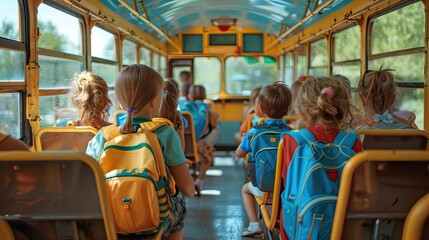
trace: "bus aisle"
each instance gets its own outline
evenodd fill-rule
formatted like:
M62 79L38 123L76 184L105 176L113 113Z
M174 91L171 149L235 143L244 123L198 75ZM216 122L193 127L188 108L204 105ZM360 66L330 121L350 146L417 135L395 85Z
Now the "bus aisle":
M186 199L187 210L188 210L185 222L185 234L184 239L189 240L205 239L209 240L255 239L260 238L241 238L240 234L247 222L241 196L241 189L244 183L245 176L243 169L243 163L241 159L236 164L231 156L227 155L223 152L220 154L217 152L214 162L214 166L207 171L207 176L204 182L204 186L200 196Z

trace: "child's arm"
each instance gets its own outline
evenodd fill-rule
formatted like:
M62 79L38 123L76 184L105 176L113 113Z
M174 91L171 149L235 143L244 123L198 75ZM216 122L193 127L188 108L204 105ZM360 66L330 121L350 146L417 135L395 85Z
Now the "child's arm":
M169 168L179 190L182 194L188 197L193 197L195 193L195 189L194 182L191 175L190 176L189 171L186 163L176 166L170 166Z
M249 153L245 151L240 148L240 145L236 150L236 156L239 158L243 158Z

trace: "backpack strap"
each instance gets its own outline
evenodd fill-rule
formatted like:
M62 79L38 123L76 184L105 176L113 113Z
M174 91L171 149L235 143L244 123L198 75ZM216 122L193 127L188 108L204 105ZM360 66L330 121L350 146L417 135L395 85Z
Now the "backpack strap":
M352 148L354 144L358 137L358 134L356 133L348 133L344 131L341 130L337 135L335 138L333 143L337 145Z
M302 145L307 143L316 142L316 140L314 136L310 131L306 129L303 129L297 132L290 131L285 133L293 137L294 139L298 144L298 145Z

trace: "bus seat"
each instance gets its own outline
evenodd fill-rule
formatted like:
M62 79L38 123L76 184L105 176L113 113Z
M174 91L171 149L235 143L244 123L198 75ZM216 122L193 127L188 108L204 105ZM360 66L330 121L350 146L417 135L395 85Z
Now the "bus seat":
M94 128L86 126L71 126L67 127L46 127L41 129L36 133L35 138L35 148L38 152L42 151L53 150L77 150L85 153L89 141L96 135L98 131Z
M363 145L363 149L368 150L368 149L391 150L397 149L408 150L426 150L428 145L429 134L423 131L419 130L407 130L377 129L375 130L359 130L358 133L364 136Z
M0 236L1 236L3 240L14 240L15 238L11 228L10 227L6 220L2 219L0 219Z
M195 131L193 118L192 114L186 111L181 111L182 114L187 121L188 123L188 127L184 129L185 139L185 157L189 159L196 163L199 163L199 157L197 149L196 138L196 133Z
M276 169L275 178L274 189L272 193L272 202L270 203L266 202L260 206L260 210L262 215L264 225L264 229L268 229L269 231L273 230L276 224L280 206L281 183L282 179L281 178L283 151L283 139L279 143L279 147L277 157ZM264 199L267 200L268 198Z
M106 196L105 181L101 168L95 160L77 151L51 151L47 152L3 152L0 156L0 218L7 221L15 236L26 236L30 239L88 239L90 235L97 239L117 239L111 208ZM4 228L0 228L0 236L4 236Z
M424 229L428 229L429 209L429 193L425 194L412 208L409 213L406 219L402 236L402 239L407 240L422 239L426 239L422 235Z
M424 195L429 191L429 151L393 150L369 150L357 154L349 160L344 169L342 175L331 236L332 240L343 239L401 239L402 231L405 219L412 206Z

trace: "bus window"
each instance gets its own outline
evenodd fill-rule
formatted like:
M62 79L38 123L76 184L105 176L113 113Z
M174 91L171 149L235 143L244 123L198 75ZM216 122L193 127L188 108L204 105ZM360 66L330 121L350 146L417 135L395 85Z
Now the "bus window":
M21 32L20 23L21 22L19 18L21 15L19 9L18 1L14 0L16 1L3 1L1 7L2 5L0 12L0 25L1 23L0 32L0 37L18 41L20 41L20 30Z
M149 66L151 66L151 58L150 60L151 51L149 49L145 48L141 47L143 48L140 48L140 56L139 63L142 64Z
M166 68L167 64L167 60L166 56L162 55L160 57L160 70L159 72L163 78L166 78L167 76L167 70Z
M136 54L137 44L127 39L123 41L122 50L122 65L130 65L136 63Z
M303 46L301 46L293 50L294 58L294 82L299 76L303 75L307 75L307 65L306 48Z
M284 55L280 55L278 59L279 59L278 62L279 60L278 67L278 81L284 81L283 76L284 78Z
M92 72L97 75L101 77L105 80L109 87L109 97L111 100L113 105L110 109L109 114L110 114L109 121L113 122L113 117L115 112L118 107L117 103L115 98L114 87L115 78L119 70L119 63L117 62L116 43L117 45L117 36L109 31L105 30L102 26L96 25L91 29L91 38L92 62Z
M58 112L62 112L71 108L71 102L67 91L70 87L72 79L75 73L81 72L85 67L84 48L82 44L83 40L83 24L82 17L61 8L54 4L41 4L38 8L38 13L37 18L41 36L38 41L40 72L39 74L40 100L41 127L50 126L54 125L59 118L57 118Z
M152 67L155 71L159 72L159 63L160 57L158 53L153 52L152 59Z
M95 57L113 61L117 61L116 52L116 36L113 34L101 28L97 25L92 28L91 33L91 52L93 57Z
M328 65L327 42L326 38L323 38L310 43L310 58L309 75L311 75L321 77L326 77L328 74Z
M425 58L424 42L425 32L425 8L423 2L417 2L400 8L383 15L377 16L371 20L372 25L371 30L369 64L369 69L391 69L395 70L394 74L398 77L398 83L399 88L398 92L397 105L397 110L408 110L413 112L417 115L416 123L420 129L423 127L424 110L424 80Z
M22 124L21 111L24 107L20 99L21 97L19 93L0 93L0 133L6 134L10 134L16 138L21 138L22 136L21 128Z
M243 56L238 57L228 57L225 62L226 86L226 93L234 95L250 95L252 89L258 86L262 86L270 84L277 80L277 67L275 58L263 56L259 57Z
M77 55L82 55L82 28L80 19L42 3L38 8L38 25L40 33L40 37L38 43L39 48L43 48Z
M286 84L290 87L292 84L294 80L293 77L293 69L294 71L293 64L293 56L292 52L288 52L285 54L284 67L284 80Z
M357 25L355 25L339 32L333 34L333 44L332 73L333 75L338 74L342 75L346 77L350 80L352 87L356 87L360 79L361 63L360 48L361 50L361 36L360 27Z
M214 57L195 57L193 61L194 72L193 75L193 83L197 85L204 85L207 94L217 94L220 92L221 80L221 62L218 58Z

